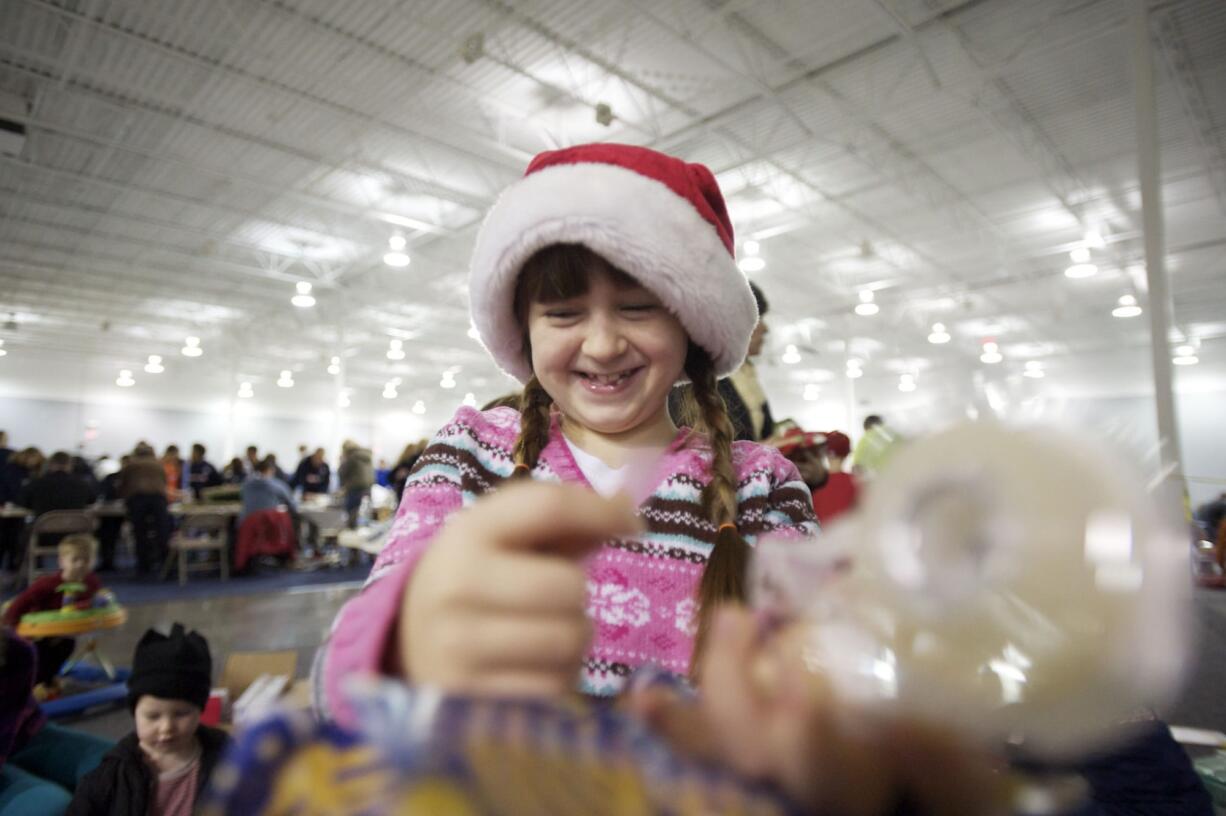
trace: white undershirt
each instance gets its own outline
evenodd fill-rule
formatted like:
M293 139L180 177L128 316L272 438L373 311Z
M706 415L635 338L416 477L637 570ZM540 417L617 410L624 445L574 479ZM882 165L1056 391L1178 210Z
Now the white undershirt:
M598 458L579 448L564 436L567 444L576 463L591 486L600 496L611 497L624 487L624 477L627 466L619 468L613 468Z

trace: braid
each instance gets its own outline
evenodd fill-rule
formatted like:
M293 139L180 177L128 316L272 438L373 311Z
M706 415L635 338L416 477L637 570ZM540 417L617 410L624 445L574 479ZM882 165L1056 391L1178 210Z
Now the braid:
M519 408L521 415L520 433L513 448L513 458L516 468L511 478L528 478L549 438L551 398L534 375L525 385L520 397Z
M702 506L709 520L719 526L714 545L701 578L698 593L699 611L694 653L691 659L691 675L697 679L697 670L715 611L720 603L745 600L745 582L750 552L748 546L735 527L737 511L736 480L732 460L732 442L735 435L722 398L718 391L713 364L709 355L696 345L691 344L684 367L693 384L688 397L692 400L696 423L708 436L712 452L711 478L702 493Z

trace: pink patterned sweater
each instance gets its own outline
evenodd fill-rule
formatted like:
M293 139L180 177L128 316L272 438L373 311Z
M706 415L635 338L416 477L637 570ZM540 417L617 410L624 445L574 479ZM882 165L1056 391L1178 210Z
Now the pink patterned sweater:
M711 455L702 437L683 428L660 461L655 487L638 508L648 530L640 537L607 541L588 561L588 612L596 633L579 679L580 690L593 695L615 695L635 668L650 662L678 674L687 674L693 643L698 582L716 536L716 527L701 514L700 493L707 481ZM415 565L448 515L498 487L513 471L511 451L519 430L519 413L502 407L485 412L463 407L433 439L410 475L389 539L362 591L343 607L316 659L314 701L322 713L345 724L352 720L342 695L342 681L353 674L386 672L389 645L404 588ZM793 464L771 448L747 442L735 442L732 450L737 482L739 531L752 546L762 534L805 537L818 532L811 497ZM550 438L531 476L538 481L588 484L562 435L555 416Z

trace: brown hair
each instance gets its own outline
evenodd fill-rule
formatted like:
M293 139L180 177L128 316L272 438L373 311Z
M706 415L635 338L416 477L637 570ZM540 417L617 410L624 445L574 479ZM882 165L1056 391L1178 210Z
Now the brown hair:
M687 389L685 413L695 431L706 436L712 453L711 479L703 488L701 502L704 515L717 529L714 545L702 575L698 591L699 610L694 652L691 659L691 675L696 678L697 667L708 636L715 609L722 603L744 600L749 547L736 528L737 505L735 472L732 461L732 444L735 434L723 400L717 389L714 364L708 352L691 342L688 348L684 369L693 386ZM515 291L514 312L522 328L527 326L528 307L535 302L552 303L586 293L591 269L602 267L612 274L617 284L639 285L637 281L584 246L572 244L556 244L536 252L524 265ZM525 385L520 397L521 429L513 450L514 478L528 478L549 438L551 398L534 375ZM531 354L525 327L524 352Z
M84 553L91 562L96 557L97 541L93 536L87 533L76 533L65 536L57 545L57 554L61 555L67 552L78 553Z

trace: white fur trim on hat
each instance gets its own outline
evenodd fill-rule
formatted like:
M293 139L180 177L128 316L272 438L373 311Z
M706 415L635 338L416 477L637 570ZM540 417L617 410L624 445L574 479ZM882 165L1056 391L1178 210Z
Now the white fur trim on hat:
M469 276L470 314L483 342L501 368L523 383L533 375L512 303L521 266L537 251L552 244L575 243L584 245L652 291L676 315L692 340L712 355L717 376L727 376L743 362L758 314L750 287L712 225L689 202L666 185L634 171L610 164L581 163L550 166L530 174L505 190L486 217L476 240Z

